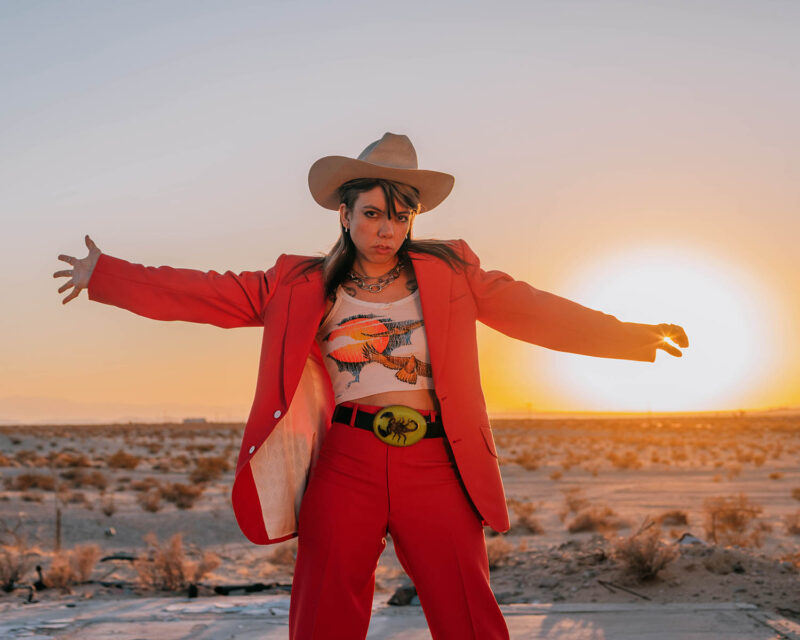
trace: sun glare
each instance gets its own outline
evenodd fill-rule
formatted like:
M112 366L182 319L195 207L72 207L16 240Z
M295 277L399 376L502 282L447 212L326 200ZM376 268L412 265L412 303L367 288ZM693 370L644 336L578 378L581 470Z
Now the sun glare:
M733 265L722 263L710 256L689 254L683 249L650 248L616 256L605 261L591 264L571 275L557 293L584 305L614 315L621 320L651 324L670 323L682 325L689 339L690 347L684 350L672 341L667 341L684 352L682 357L674 357L659 349L655 364L554 353L551 361L559 391L586 410L621 411L697 411L747 407L750 398L755 396L766 368L774 359L776 345L770 343L765 318L767 293L753 275Z

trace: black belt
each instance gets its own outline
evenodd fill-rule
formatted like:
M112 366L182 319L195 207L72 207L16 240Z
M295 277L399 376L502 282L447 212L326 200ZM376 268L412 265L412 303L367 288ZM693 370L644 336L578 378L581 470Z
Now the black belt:
M355 420L352 425L358 428L373 432L373 423L375 415L382 409L372 412L366 411L359 408L356 414ZM432 422L425 416L427 428L424 438L428 438L443 437L445 434L443 424L437 413L437 420ZM337 405L334 411L332 421L350 425L354 407Z

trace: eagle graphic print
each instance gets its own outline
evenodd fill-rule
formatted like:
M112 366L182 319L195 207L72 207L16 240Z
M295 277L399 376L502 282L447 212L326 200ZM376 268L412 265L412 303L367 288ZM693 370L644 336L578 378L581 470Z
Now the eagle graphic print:
M414 320L396 321L370 313L361 313L343 318L322 340L329 343L330 350L327 354L336 364L340 373L345 372L350 373L354 378L347 383L345 388L359 381L361 372L365 366L372 364L396 371L395 376L398 380L409 385L416 385L420 376L432 378L431 364L418 359L413 355L392 355L396 348L411 344L411 333L425 325L422 319Z

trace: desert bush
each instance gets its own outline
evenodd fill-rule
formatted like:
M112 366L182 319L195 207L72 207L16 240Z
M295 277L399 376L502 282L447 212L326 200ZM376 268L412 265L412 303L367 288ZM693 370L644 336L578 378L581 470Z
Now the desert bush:
M491 569L507 564L514 549L513 545L508 542L503 536L498 536L487 541L486 545L489 567Z
M787 532L792 535L800 535L800 510L799 510L789 514L784 518L784 523L786 527Z
M678 526L683 525L688 525L688 516L686 512L681 510L670 510L659 515L656 522L660 525Z
M606 457L615 468L624 470L629 469L640 469L643 465L637 453L628 449L627 451L620 455L613 451L608 453Z
M779 480L783 478L784 474L780 472L773 472L768 475L769 479L774 480Z
M541 455L530 449L525 449L511 460L529 471L534 471L539 468L541 461Z
M0 454L0 467L8 467L17 466L16 461L8 457L1 453Z
M51 465L56 468L72 468L89 467L90 465L88 458L85 454L66 451L52 454L50 456Z
M163 498L168 501L173 503L178 509L191 509L194 504L204 491L203 485L190 485L178 483L171 483L162 488L161 493Z
M562 491L564 498L564 507L559 514L560 521L564 522L567 516L572 513L576 513L582 509L588 507L590 503L584 495L582 490L578 487L571 487Z
M534 514L537 506L531 502L523 502L513 499L509 499L508 502L516 516L517 521L516 526L533 534L540 534L545 531L538 519Z
M23 501L28 502L34 502L39 503L43 502L43 496L41 493L32 491L25 491L20 496Z
M798 500L800 500L800 487L796 487L798 488L793 488L791 494L793 499Z
M295 562L298 543L297 538L294 538L278 544L272 553L268 557L268 561L272 564L282 566L293 566Z
M72 550L59 552L53 557L50 567L43 576L43 581L47 587L62 589L67 592L71 585L88 581L92 571L100 556L100 547L96 544L87 544L85 545L76 545Z
M563 476L563 472L559 470L555 470L549 474L549 478L554 481L556 481L560 480Z
M101 499L101 510L107 517L111 517L117 510L116 502L113 495L107 495Z
M116 452L107 458L107 465L111 468L129 469L132 470L136 468L141 461L140 457L128 453L120 449Z
M759 517L763 510L761 506L751 501L743 493L733 497L722 496L709 498L704 501L705 527L706 536L716 544L746 546L761 546L762 530L759 526Z
M0 520L0 586L6 592L11 592L33 565L33 553L25 537L20 531L22 524L22 520L19 516L15 525L10 524L4 519Z
M220 478L224 472L228 471L230 467L229 460L221 456L208 456L196 459L195 464L195 468L189 473L189 480L194 483L211 481Z
M108 479L101 471L97 470L88 471L81 468L71 468L60 473L60 477L68 482L72 488L93 487L101 491L106 490L108 483Z
M654 579L660 571L679 555L678 549L674 546L666 544L661 541L661 531L651 523L630 536L619 540L612 546L612 555L622 566L625 572L640 581L646 581Z
M4 479L4 484L7 489L22 491L26 491L32 489L51 490L55 490L55 477L51 474L29 472L19 474L15 477L9 477Z
M161 487L161 483L158 479L151 476L147 476L141 480L137 480L130 483L130 489L139 492L146 492L152 489Z
M144 538L148 548L147 555L136 560L134 564L139 583L144 587L169 591L181 590L200 581L206 574L219 566L221 562L218 556L212 552L206 550L198 561L188 559L184 550L181 533L174 534L169 540L165 546L161 545L154 533L149 533Z
M154 513L161 509L162 490L158 487L153 487L147 491L137 494L137 501L143 509L149 512Z
M613 510L607 506L590 506L579 511L567 526L567 530L571 533L588 532L606 532L615 530L621 527L625 524Z

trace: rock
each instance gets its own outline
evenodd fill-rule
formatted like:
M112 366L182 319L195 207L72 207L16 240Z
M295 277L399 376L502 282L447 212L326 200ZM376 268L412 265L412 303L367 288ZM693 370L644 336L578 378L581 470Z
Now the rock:
M740 561L739 556L729 549L723 549L715 548L708 557L704 559L703 563L707 570L718 575L726 575L733 572L738 573L745 573L745 570Z
M413 600L417 595L416 588L412 585L406 585L398 588L388 601L387 604L397 606L407 606L413 604ZM417 597L417 605L419 601Z
M116 535L116 531L114 527L108 527L104 532L105 536L110 537L112 537Z
M538 584L539 588L544 588L551 589L557 587L561 582L559 578L552 576L546 576L541 578Z
M676 544L683 545L698 545L707 546L706 542L690 533L691 532L685 532L676 542Z

